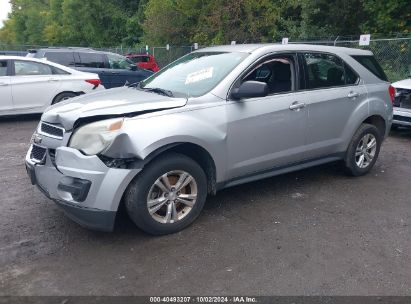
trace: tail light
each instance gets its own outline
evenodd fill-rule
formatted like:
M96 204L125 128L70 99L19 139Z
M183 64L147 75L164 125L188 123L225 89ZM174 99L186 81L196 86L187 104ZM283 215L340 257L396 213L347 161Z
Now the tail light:
M91 84L95 86L93 87L96 88L101 84L101 80L99 79L88 79L90 80L85 80L86 82Z
M392 103L394 103L396 91L394 87L391 84L388 89L389 95Z

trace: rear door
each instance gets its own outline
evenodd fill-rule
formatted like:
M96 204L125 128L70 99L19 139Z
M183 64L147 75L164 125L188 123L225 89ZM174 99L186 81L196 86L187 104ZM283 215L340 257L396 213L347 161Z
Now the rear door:
M358 105L366 100L367 94L365 87L359 83L359 77L342 59L335 55L327 53L311 52L301 53L299 58L303 61L305 73L305 84L306 88L305 101L307 105L308 114L307 137L307 151L306 153L308 158L316 158L340 152L343 141L343 132L348 121L354 110Z
M104 87L108 89L112 87L112 75L111 71L107 66L107 62L106 57L103 53L91 52L79 52L75 55L77 56L76 63L76 69L86 72L94 73L98 74L101 81Z
M14 60L12 67L11 85L13 100L13 108L16 110L31 110L38 109L40 113L46 106L50 105L54 97L57 95L60 84L60 79L58 75L53 75L53 70L51 66L42 63L23 60Z
M10 61L8 60L0 60L0 112L12 110L13 107L11 91L10 68Z

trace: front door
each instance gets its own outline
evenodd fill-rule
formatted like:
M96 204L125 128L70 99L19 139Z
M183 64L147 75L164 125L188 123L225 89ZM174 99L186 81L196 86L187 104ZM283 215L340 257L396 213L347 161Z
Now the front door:
M265 82L269 88L269 95L261 98L251 98L238 101L228 101L227 108L228 129L227 133L228 155L228 166L229 172L227 178L231 179L246 175L260 172L304 160L304 151L307 117L307 111L303 102L303 93L298 92L296 55L288 54L271 56L262 61L248 71L234 87L245 81L251 80Z

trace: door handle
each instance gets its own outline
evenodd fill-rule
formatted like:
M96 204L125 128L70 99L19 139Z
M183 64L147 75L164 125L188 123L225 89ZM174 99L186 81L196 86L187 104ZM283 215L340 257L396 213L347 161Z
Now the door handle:
M0 83L0 86L7 86L9 84L7 83Z
M297 102L292 103L289 107L289 109L294 111L298 111L302 108L305 108L306 104L305 103L301 103L296 101Z
M359 93L352 91L346 96L349 98L355 98L359 96Z
M60 80L56 78L55 78L49 78L48 81L51 82L55 82Z

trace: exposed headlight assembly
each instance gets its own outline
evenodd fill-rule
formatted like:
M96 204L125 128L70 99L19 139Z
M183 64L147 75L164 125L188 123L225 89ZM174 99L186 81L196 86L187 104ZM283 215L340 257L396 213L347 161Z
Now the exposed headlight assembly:
M95 155L100 153L106 150L111 144L114 139L119 133L122 127L123 123L123 118L116 118L112 119L104 120L88 124L77 129L72 136L69 145L69 147L77 149L81 151L87 155Z

